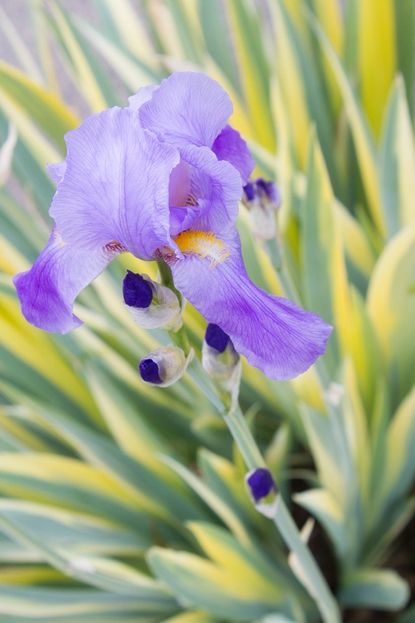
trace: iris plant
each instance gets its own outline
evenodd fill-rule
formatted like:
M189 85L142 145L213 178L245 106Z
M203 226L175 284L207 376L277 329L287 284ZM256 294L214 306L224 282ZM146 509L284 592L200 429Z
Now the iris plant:
M80 127L66 135L67 155L64 162L49 166L49 173L58 186L49 211L54 223L48 243L30 270L16 276L15 282L23 313L28 321L43 330L65 333L82 324L72 311L73 303L80 291L99 275L115 256L128 251L140 259L164 261L170 267L176 288L199 310L209 323L215 324L230 337L236 350L272 378L287 379L304 372L324 351L331 328L317 315L303 310L288 300L270 295L251 282L244 266L236 223L239 202L254 165L245 141L227 122L232 112L231 100L219 84L202 74L182 72L173 74L159 85L141 88L130 100L127 108L115 107L89 117Z

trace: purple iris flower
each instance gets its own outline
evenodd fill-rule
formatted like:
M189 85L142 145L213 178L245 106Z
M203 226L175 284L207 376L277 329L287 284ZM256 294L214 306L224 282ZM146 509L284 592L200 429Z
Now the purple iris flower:
M58 185L49 212L55 223L48 243L30 270L17 276L14 280L24 315L29 322L47 331L65 333L83 324L71 311L75 298L118 254L127 251L142 259L166 261L171 268L176 286L210 323L216 324L231 338L236 350L272 378L287 379L304 372L324 351L331 328L315 314L304 311L288 300L270 295L253 284L246 273L235 223L242 191L253 168L253 161L245 142L227 122L232 112L232 102L220 85L203 74L185 72L173 74L158 86L145 87L132 97L128 108L113 108L89 117L80 127L66 134L67 154L64 162L49 167L49 173Z

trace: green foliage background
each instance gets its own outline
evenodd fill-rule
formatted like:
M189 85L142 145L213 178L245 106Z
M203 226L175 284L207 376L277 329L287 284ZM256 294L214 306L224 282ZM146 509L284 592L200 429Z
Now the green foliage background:
M11 123L18 131L9 184L0 189L0 615L1 623L76 621L80 623L257 621L277 623L318 621L315 607L273 525L254 511L244 486L245 467L195 368L170 389L158 390L141 384L136 373L136 360L169 338L161 331L147 332L134 325L122 303L120 284L126 267L144 269L133 257L122 257L80 297L78 309L86 325L66 337L47 335L26 324L20 313L10 277L29 266L48 237L47 211L54 188L45 171L46 162L58 162L64 155L63 134L80 123L61 95L62 73L71 85L71 98L90 112L125 102L127 95L179 68L202 70L221 82L234 100L233 125L249 140L260 174L277 180L284 200L278 216L279 239L263 244L253 239L245 210L241 205L240 229L251 278L273 293L294 296L306 307L316 311L336 327L325 360L329 378L323 387L314 369L290 383L272 383L254 369L244 366L241 405L286 500L309 511L327 535L336 565L327 575L342 607L401 611L408 604L409 588L405 579L386 566L400 533L413 517L415 461L415 147L413 129L415 53L415 3L410 0L166 0L90 0L96 19L87 21L71 8L71 1L28 1L37 48L31 49L7 13L1 13L0 30L15 56L16 66L0 63L0 138L4 141ZM198 353L205 323L189 304L184 321ZM409 609L395 620L404 623L415 620L415 612ZM145 271L155 277L158 269L146 263Z

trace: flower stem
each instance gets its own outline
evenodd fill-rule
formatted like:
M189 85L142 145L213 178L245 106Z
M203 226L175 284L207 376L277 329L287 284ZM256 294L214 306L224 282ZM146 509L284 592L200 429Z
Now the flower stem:
M302 571L303 584L316 604L321 614L324 623L340 623L340 613L336 602L324 578L307 545L302 539L298 529L281 495L279 493L273 511L272 519L287 546L296 557ZM231 398L222 394L213 400L210 392L206 391L205 384L200 381L199 368L196 368L193 377L195 381L209 398L216 409L221 413L244 460L249 470L267 466L265 462L237 402L233 403ZM171 288L180 297L174 285L170 268L163 262L158 262L161 279L164 285ZM188 345L188 340L184 327L178 331L170 333L175 342L182 346L186 352Z
M161 260L157 262L161 283L175 293L179 301L179 304L182 305L182 300L183 298L180 292L175 287L170 267L165 262ZM177 331L169 331L170 336L175 344L182 349L187 356L190 350L190 345L187 333L183 324Z
M253 438L252 434L242 413L239 406L238 406L223 417L241 454L249 470L255 469L259 467L266 467L265 462Z
M165 286L171 289L176 295L180 303L182 302L182 296L180 292L175 287L171 270L167 263L162 260L158 260L157 264L160 275L161 283Z
M321 614L324 623L340 623L340 613L336 602L328 586L326 581L308 547L303 541L296 525L281 495L278 495L272 519L287 546L295 555L304 575L304 584L310 595L315 602ZM223 417L235 441L249 470L267 466L239 407L238 406Z

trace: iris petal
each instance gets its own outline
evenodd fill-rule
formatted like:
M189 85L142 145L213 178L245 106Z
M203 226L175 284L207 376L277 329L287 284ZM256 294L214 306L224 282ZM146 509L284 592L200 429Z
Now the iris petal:
M191 144L212 147L213 142L224 127L233 109L230 98L221 86L215 81L203 74L191 72L177 72L168 77L152 93L151 99L140 105L139 112L143 127L151 130L164 140L176 145L182 145Z
M216 138L213 144L212 149L219 160L226 160L238 170L245 185L254 168L254 162L247 145L238 132L228 125L227 125Z
M169 205L176 207L184 207L189 204L188 202L191 194L190 185L190 168L187 163L181 160L177 166L171 172L169 183Z
M158 88L148 87L140 90L129 102L138 111L142 125L153 132L162 140L177 146L181 155L180 165L173 171L170 184L170 204L173 208L185 205L188 197L194 197L197 202L197 209L188 211L186 215L174 214L171 224L171 233L176 236L181 221L186 220L185 225L226 234L234 225L242 192L242 183L246 181L253 168L254 164L246 144L237 132L225 124L232 111L232 104L227 94L217 82L202 74L187 72L178 72L165 79ZM188 186L190 179L190 194Z
M133 110L139 110L143 104L151 99L153 94L160 86L156 84L150 84L140 88L137 93L132 96L128 97L129 104L129 108Z
M29 271L19 274L13 279L19 298L23 315L32 324L46 331L61 333L66 333L82 324L81 320L72 314L72 305L79 292L103 271L115 254L102 248L84 248L64 243L59 234L55 230L51 235L48 243Z
M184 259L175 261L172 267L175 285L184 295L204 316L209 323L215 323L230 336L237 351L246 356L250 364L261 369L269 377L280 380L292 378L306 371L325 350L327 340L331 332L331 327L315 314L303 310L288 300L268 294L251 282L246 272L241 254L239 238L225 241L232 254L222 262L214 265L208 260L195 255L187 255Z
M128 250L138 257L151 260L158 246L171 245L169 215L169 179L171 171L179 162L179 153L174 147L161 143L149 132L142 129L137 114L130 110L114 108L88 118L78 129L68 133L65 137L68 149L66 161L51 167L51 175L59 182L50 211L56 225L48 243L30 270L17 276L15 282L23 313L29 322L45 330L64 333L80 325L81 321L72 314L72 304L78 293L102 271L113 256L121 251Z
M63 179L66 169L66 161L62 161L62 162L47 165L47 171L51 179L57 184Z
M209 148L189 145L180 149L182 158L190 167L190 192L197 199L198 207L192 211L193 220L191 225L192 229L205 230L225 235L234 228L238 212L238 203L242 193L242 185L239 173L232 165L225 161L219 161Z
M176 208L172 207L170 210L170 233L172 237L176 236L184 230L188 229L191 225L195 218L195 208Z
M128 109L113 108L90 117L76 130L69 132L65 137L68 149L65 174L58 186L50 211L62 236L68 243L95 248L102 247L110 241L116 240L135 255L144 259L151 259L157 247L170 243L169 224L169 177L172 170L179 162L179 154L174 147L159 142L154 135L142 129L137 114Z

